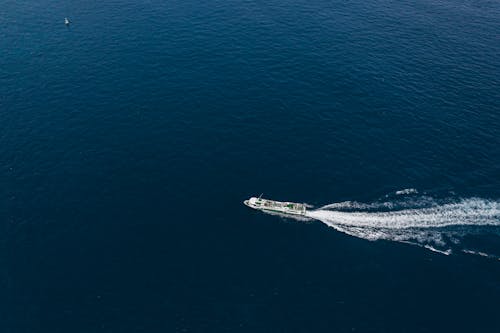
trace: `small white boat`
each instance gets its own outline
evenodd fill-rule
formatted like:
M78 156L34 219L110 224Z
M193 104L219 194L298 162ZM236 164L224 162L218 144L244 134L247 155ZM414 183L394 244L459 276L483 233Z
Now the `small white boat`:
M65 25L68 26L70 25L70 22L68 18L65 18L64 21Z
M244 204L251 208L264 211L275 212L286 214L297 215L306 215L306 206L305 204L290 202L281 202L272 200L264 199L260 197L252 197L249 199L244 201Z

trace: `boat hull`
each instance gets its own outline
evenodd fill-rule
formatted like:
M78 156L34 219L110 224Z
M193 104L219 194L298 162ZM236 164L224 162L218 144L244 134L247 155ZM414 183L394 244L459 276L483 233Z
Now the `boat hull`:
M253 197L244 201L244 204L249 207L258 210L278 213L292 215L306 215L306 208L304 204L297 203L291 202L282 202L265 199Z

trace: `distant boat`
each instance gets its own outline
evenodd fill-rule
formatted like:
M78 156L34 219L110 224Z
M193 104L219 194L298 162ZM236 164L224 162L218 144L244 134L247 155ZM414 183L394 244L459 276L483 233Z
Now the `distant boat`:
M64 21L65 25L68 26L70 25L70 22L68 18L65 18Z

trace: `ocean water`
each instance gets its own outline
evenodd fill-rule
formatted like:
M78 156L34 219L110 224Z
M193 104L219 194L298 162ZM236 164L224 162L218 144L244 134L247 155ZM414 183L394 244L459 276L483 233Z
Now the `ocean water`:
M500 3L487 0L331 0L127 1L58 1L2 0L0 14L0 329L4 333L38 332L500 332L500 27ZM246 208L241 201L261 193L267 198L311 204L306 222L267 214ZM65 16L73 23L65 27Z

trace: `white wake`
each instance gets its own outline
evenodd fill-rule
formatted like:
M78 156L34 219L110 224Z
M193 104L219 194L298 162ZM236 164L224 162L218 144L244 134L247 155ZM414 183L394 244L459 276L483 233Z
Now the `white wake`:
M379 202L369 204L349 201L331 204L308 212L306 216L320 221L341 232L368 240L389 240L415 244L433 251L449 254L455 249L469 254L473 251L460 249L460 243L465 236L472 235L493 233L498 235L500 230L500 201L496 201L476 198L440 202L428 197L409 198ZM396 192L396 195L415 194L416 191L405 190Z

